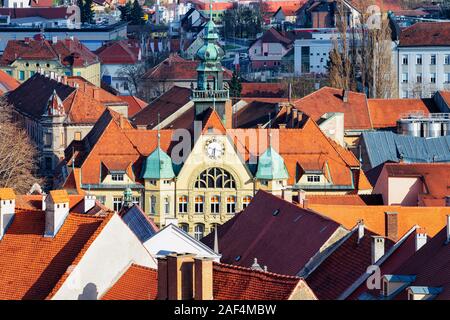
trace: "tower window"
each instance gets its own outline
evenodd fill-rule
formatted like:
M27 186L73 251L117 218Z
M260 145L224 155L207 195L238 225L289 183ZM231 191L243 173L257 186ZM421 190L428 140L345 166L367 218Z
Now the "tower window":
M186 196L180 196L179 199L179 204L178 202L179 208L179 213L187 213L188 199L188 197Z

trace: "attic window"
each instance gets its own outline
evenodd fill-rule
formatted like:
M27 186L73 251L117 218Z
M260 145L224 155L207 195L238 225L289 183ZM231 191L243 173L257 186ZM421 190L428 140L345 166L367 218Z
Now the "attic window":
M276 209L273 213L272 215L275 216L279 215L280 211L279 209Z
M235 259L236 262L240 261L241 257L242 256L236 256Z
M123 181L124 179L124 175L122 174L112 174L111 177L112 181Z
M213 133L213 127L208 127L208 133Z

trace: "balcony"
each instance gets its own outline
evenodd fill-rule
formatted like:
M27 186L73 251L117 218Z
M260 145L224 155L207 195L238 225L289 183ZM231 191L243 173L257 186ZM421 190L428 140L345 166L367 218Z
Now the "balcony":
M196 101L209 101L213 100L218 101L225 101L229 99L229 91L227 90L216 90L212 91L200 90L192 90L192 99Z

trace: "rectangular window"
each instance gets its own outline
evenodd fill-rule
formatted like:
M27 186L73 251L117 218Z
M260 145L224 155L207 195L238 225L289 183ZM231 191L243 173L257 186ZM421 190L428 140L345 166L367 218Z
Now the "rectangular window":
M6 70L6 73L11 76L12 76L12 71L10 70Z
M446 56L445 54L444 60L444 64L446 65L450 65L450 56L448 53Z
M47 133L49 132L45 133L44 134L43 141L44 143L44 147L51 147L52 143L52 137L51 133Z
M242 205L244 210L248 205L249 205L252 199L252 197L250 196L245 196L243 199L243 203Z
M216 214L220 212L220 197L218 196L214 196L212 197L211 198L211 213Z
M35 72L36 71L30 71L30 77L34 76Z
M166 215L170 214L170 199L169 197L165 197L164 200L164 211Z
M132 199L133 204L135 204L141 206L140 200L140 196L133 196Z
M227 213L231 214L235 213L236 209L236 197L234 196L228 196L227 199Z
M408 55L403 55L402 58L402 64L404 65L408 65Z
M81 133L82 132L75 132L74 135L74 140L79 140L77 141L81 140L81 136L82 138Z
M416 76L416 82L418 83L422 83L422 74L420 73L419 72Z
M445 73L445 83L450 83L450 73Z
M434 84L435 82L436 84L436 73L431 73L430 76L430 82Z
M402 83L408 83L408 73L402 73Z
M434 53L432 56L431 54L430 60L430 64L432 65L436 65L436 56Z
M25 78L25 71L21 70L19 72L19 80L24 80Z
M178 200L179 209L179 213L187 213L188 201L188 200L187 196L180 196Z
M112 181L124 181L124 174L113 174L111 175Z
M404 90L402 90L401 98L408 98L408 91Z
M416 64L418 65L422 65L422 55L420 54L419 53L416 57Z
M307 181L310 182L320 182L320 176L318 175L308 175L307 177Z
M203 207L204 203L203 198L202 196L196 196L195 199L194 205L194 209L195 213L203 213Z
M150 199L150 213L154 215L155 213L156 215L156 196L151 196Z
M64 132L61 132L60 137L60 146L65 146Z
M122 197L113 197L113 210L116 211L120 211L120 210L122 206Z

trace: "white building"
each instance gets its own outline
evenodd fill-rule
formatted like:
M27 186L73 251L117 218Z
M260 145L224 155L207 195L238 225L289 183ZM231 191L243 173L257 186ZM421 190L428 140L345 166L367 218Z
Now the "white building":
M313 30L309 29L301 30L308 33L311 35L301 39L294 40L294 71L297 76L306 73L327 73L327 62L329 59L329 54L333 47L333 39L338 36L336 29L332 28L322 28Z
M400 98L406 98L419 97L428 98L433 96L436 91L450 89L450 22L442 22L438 23L417 23L412 26L402 30L394 52L394 60L398 81L398 94Z
M30 1L28 0L4 0L3 3L3 7L6 8L29 8L30 6Z

